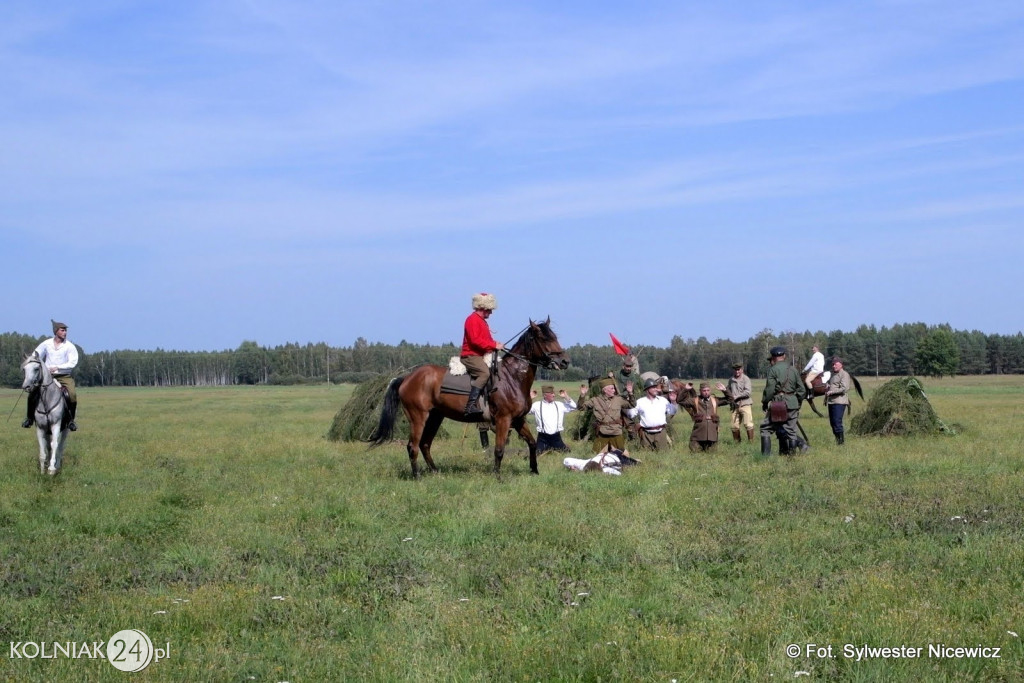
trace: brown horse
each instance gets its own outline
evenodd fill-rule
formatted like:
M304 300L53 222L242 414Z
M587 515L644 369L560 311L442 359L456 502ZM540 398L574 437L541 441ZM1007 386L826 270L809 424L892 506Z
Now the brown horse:
M551 328L549 319L536 324L531 320L526 330L506 353L500 365L497 381L487 394L491 420L495 427L494 469L499 473L510 427L515 429L528 445L531 472L538 475L536 441L525 421L531 406L530 393L538 366L556 370L565 369L570 363ZM410 425L410 436L407 446L413 477L419 477L417 459L419 451L432 471L438 471L431 456L431 444L444 418L464 422L481 422L480 413L465 416L466 395L442 393L441 386L447 367L423 364L406 375L392 380L386 392L379 424L369 439L374 447L391 439L400 401Z
M814 402L814 398L818 396L825 396L828 388L821 378L821 373L812 380L812 388L808 391L805 399L815 414L820 417L825 417L817 408ZM849 373L855 389L862 401L864 397L862 390L861 385L855 376ZM800 381L804 382L808 371L804 371L800 373Z

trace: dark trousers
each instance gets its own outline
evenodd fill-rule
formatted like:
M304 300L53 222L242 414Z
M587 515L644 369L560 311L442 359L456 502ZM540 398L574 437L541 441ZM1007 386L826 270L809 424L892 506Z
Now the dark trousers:
M549 450L564 451L570 451L569 447L564 442L560 432L553 434L538 432L537 437L537 455Z
M800 442L800 437L797 426L797 420L799 417L799 410L787 410L787 420L784 422L772 422L769 415L766 415L760 425L760 433L762 437L770 437L774 434L778 437L781 451L788 452L792 444Z
M833 434L837 436L844 433L844 426L843 422L845 413L848 406L845 404L831 404L827 405L830 424Z

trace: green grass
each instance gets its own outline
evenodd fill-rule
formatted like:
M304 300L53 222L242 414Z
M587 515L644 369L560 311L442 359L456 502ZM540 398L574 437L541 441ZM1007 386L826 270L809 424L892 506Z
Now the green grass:
M80 431L71 437L63 473L53 480L38 475L34 434L19 428L20 410L0 432L0 680L123 680L126 675L100 660L9 659L8 641L104 641L119 629L141 629L172 655L135 676L167 681L484 680L783 680L808 671L810 680L877 681L899 680L1008 681L1024 679L1024 650L1013 632L1024 633L1024 525L1021 411L1024 377L967 377L924 382L940 418L965 426L960 436L899 440L848 438L845 448L833 446L826 419L803 416L814 450L804 458L761 460L754 445L724 443L715 455L691 455L683 438L673 452L643 455L644 464L617 478L566 472L557 457L541 456L540 476L529 476L524 444L513 439L499 481L473 430L449 424L455 438L436 444L435 459L442 471L414 482L401 444L368 451L361 445L330 443L322 437L352 388L80 389ZM856 660L843 656L843 645L924 647L923 658ZM1001 659L929 659L930 644L1002 647ZM788 657L784 649L789 644L832 646L835 658ZM4 390L0 404L12 408L18 392ZM861 378L869 392L881 382Z

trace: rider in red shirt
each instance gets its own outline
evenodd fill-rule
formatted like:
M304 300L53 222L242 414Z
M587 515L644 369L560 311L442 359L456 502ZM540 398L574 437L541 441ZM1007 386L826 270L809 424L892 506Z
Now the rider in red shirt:
M484 355L493 351L504 349L504 344L493 339L487 321L497 304L494 295L486 293L480 293L473 296L472 303L474 311L467 317L464 326L464 337L461 352L461 359L471 378L471 388L464 414L469 415L482 412L478 404L478 400L488 378L489 369L483 358Z

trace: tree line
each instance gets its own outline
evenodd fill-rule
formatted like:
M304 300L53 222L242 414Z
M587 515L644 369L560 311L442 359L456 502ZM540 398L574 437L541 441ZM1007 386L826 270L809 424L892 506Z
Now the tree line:
M765 329L743 342L719 339L673 337L668 347L636 346L631 349L638 357L641 371L652 371L675 378L700 379L729 377L733 363L742 362L751 378L763 377L768 369L768 350L775 345L786 346L794 363L801 368L810 356L814 344L828 357L841 356L846 369L856 375L892 375L1024 374L1024 336L954 330L948 325L928 326L921 322L879 328L865 324L852 331L780 332ZM460 351L454 343L440 345L371 343L359 336L351 346L333 347L324 342L263 347L254 341L243 341L237 349L219 351L123 350L89 352L79 346L80 360L75 376L79 386L215 386L249 384L358 383L378 374L396 374L423 363L445 364ZM620 368L622 359L609 346L587 345L566 347L572 366L561 372L540 371L539 378L569 381L585 380ZM19 387L22 379L20 363L45 337L8 332L0 334L0 386Z

